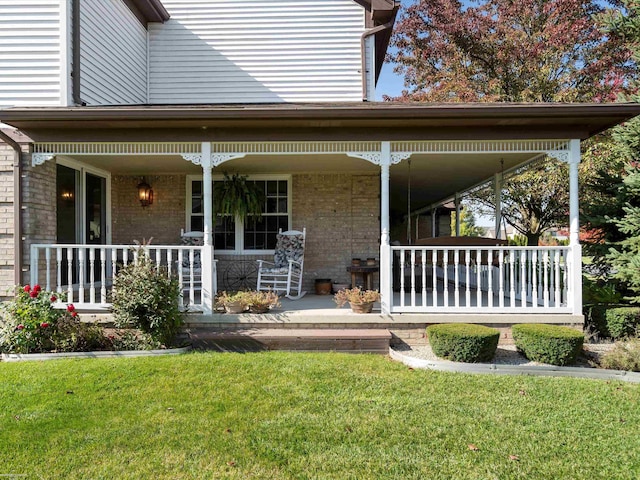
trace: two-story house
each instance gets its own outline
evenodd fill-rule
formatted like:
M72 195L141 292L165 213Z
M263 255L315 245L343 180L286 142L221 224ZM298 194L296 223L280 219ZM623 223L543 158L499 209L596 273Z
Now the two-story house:
M0 139L0 168L3 187L0 212L0 287L4 291L21 282L35 282L66 293L78 308L107 308L111 275L128 257L128 245L153 237L151 256L168 267L187 265L183 286L191 308L210 314L216 286L231 288L253 277L256 259L272 257L278 230L306 229L304 288L311 291L316 277L347 283L352 278L347 271L353 258L375 258L380 272L374 279L382 294L382 314L424 323L458 318L486 322L506 313L512 321L581 322L581 255L578 240L578 172L580 141L640 113L637 104L406 104L374 102L375 88L399 6L394 0L33 0L0 2L0 121L16 130L4 129ZM520 247L423 241L437 232L438 207L481 182L494 181L498 198L502 176L547 154L570 164L569 247ZM263 215L257 222L243 222L214 212L212 197L225 172L245 175L266 193ZM392 227L408 221L421 226L411 234L423 240L412 245ZM201 232L202 245L184 246L184 232ZM202 264L197 286L189 276L196 256Z

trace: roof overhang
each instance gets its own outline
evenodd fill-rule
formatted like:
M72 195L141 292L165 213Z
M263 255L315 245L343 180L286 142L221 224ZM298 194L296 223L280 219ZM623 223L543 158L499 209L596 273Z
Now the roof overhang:
M390 40L393 32L393 28L398 11L400 7L400 2L393 0L354 0L359 4L364 7L367 12L366 23L366 28L373 28L382 25L387 25L389 27L375 33L375 79L377 83L383 65Z
M108 141L119 140L150 141L162 139L169 141L207 141L362 140L450 140L576 138L585 139L640 114L640 103L582 104L508 104L504 103L446 104L368 102L333 104L277 104L83 107L16 107L0 110L0 122L8 124L26 133L35 141Z
M168 12L160 0L124 0L125 3L143 25L145 25L150 22L166 22L170 17Z

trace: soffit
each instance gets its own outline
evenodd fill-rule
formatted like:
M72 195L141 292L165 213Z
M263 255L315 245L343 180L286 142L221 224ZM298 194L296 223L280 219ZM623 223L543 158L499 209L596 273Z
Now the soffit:
M22 130L36 141L105 141L116 140L149 141L264 141L289 140L400 140L551 138L587 138L640 114L640 103L592 104L438 104L371 102L370 103L219 105L87 107L17 107L0 110L0 121Z

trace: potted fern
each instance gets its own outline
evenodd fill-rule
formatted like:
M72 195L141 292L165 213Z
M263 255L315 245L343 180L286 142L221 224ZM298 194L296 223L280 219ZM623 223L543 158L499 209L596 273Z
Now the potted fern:
M265 195L261 188L255 182L247 181L247 176L243 176L236 173L231 175L224 173L224 180L220 185L216 185L214 192L214 208L216 214L230 216L242 222L251 217L255 222L262 214L265 200Z

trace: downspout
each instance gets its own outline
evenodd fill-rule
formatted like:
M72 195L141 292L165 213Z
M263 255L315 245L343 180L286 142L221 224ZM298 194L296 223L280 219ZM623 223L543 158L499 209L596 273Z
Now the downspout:
M21 211L22 207L21 188L22 164L22 150L19 144L5 133L0 130L0 139L6 143L14 149L13 175L14 191L13 201L14 207L14 285L18 285L22 283L22 230Z
M80 0L72 0L72 10L71 14L72 30L72 100L75 105L85 106L87 104L81 98L81 88L80 84L81 70L80 63L81 63L80 40Z
M393 27L394 21L392 21L365 31L361 36L361 72L362 76L363 96L363 101L368 101L367 94L367 82L366 59L366 40L369 36L374 35L380 32Z

